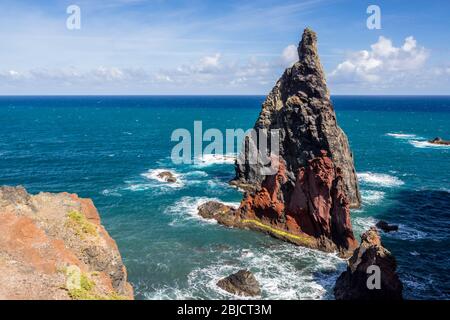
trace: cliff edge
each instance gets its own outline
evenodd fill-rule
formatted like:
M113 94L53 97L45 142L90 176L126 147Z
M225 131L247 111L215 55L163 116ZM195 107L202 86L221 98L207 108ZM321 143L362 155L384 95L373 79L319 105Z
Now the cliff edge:
M76 194L60 193L40 193L32 196L22 187L0 187L0 284L0 299L79 300L133 299L133 289L127 281L127 273L116 244L102 225L96 208L91 200L79 198Z

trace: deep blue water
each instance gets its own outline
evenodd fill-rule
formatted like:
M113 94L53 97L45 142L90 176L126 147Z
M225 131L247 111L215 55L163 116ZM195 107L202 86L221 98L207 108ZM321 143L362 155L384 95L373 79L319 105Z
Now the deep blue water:
M172 131L178 128L192 129L194 120L202 120L204 130L209 128L228 129L252 127L264 98L260 96L238 97L0 97L0 185L24 185L31 193L69 191L93 199L101 214L103 223L118 244L138 298L231 298L214 284L219 278L239 269L248 268L253 271L262 284L263 298L286 299L330 299L335 278L346 266L336 256L293 246L252 231L228 229L197 218L195 207L203 201L214 198L233 203L240 202L241 193L226 184L233 175L233 167L230 163L220 164L210 159L198 165L174 165L169 156L175 143L170 140ZM363 208L351 212L354 229L359 234L380 218L400 225L400 232L382 235L384 244L397 258L406 298L425 299L450 299L450 147L432 147L425 140L439 136L450 139L450 97L340 97L333 97L339 123L347 134L354 154L363 196ZM179 175L180 183L172 187L153 179L157 169L170 169Z

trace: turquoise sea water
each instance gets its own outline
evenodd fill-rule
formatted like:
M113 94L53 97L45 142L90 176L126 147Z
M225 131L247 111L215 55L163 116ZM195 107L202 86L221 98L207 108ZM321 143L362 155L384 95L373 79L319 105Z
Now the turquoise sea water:
M93 199L101 214L103 223L118 244L138 299L211 298L234 298L214 286L218 279L242 268L249 268L262 284L263 298L282 299L331 299L335 279L345 267L345 263L334 255L293 246L252 231L228 229L196 217L196 206L209 198L238 204L242 194L226 184L234 174L233 165L208 158L200 165L173 165L169 155L175 143L170 141L172 130L179 128L193 129L194 120L202 120L204 129L251 128L256 119L264 96L245 97L0 97L0 185L24 185L31 193L69 191ZM400 225L400 232L382 235L384 244L397 258L406 298L425 299L450 299L450 147L429 146L425 140L440 136L450 139L450 97L340 97L333 97L339 123L349 137L359 175L363 201L362 209L352 211L353 226L358 235L380 218ZM180 182L172 187L153 178L158 169L169 169L178 174Z

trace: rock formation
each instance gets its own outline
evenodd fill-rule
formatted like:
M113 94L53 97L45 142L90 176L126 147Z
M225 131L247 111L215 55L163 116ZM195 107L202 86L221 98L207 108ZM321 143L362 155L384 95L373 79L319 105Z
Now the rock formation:
M392 225L387 222L383 220L381 220L376 223L376 227L381 230L385 232L398 231L399 228L398 225Z
M169 183L176 183L177 181L176 176L175 178L174 174L169 171L163 171L157 175L157 177Z
M317 50L317 36L313 31L307 28L304 32L298 48L299 61L285 71L262 105L262 109L254 127L256 131L263 129L278 129L280 134L280 156L285 162L286 177L289 181L284 188L289 189L282 193L288 196L294 187L298 171L307 166L309 161L322 155L322 150L326 151L336 167L340 168L343 182L343 187L351 207L358 207L361 201L352 156L346 135L337 124L336 117L327 86ZM266 178L262 172L262 163L249 163L249 145L256 142L248 140L236 163L236 177L231 183L246 190L258 189L261 184Z
M397 265L394 256L382 246L381 240L376 228L373 227L361 236L361 245L355 250L353 255L349 260L349 264L346 271L341 274L337 280L334 290L335 298L339 300L397 300L402 299L402 294L403 286L396 272ZM369 270L370 265L379 267L380 273L380 287L369 289L367 284L369 276L373 276L373 271Z
M260 285L254 276L250 271L246 270L240 270L240 271L218 281L217 286L233 294L243 296L259 296L261 293Z
M349 207L360 205L360 199L353 161L346 136L338 126L317 51L316 34L307 28L298 47L299 61L285 71L283 75L265 101L254 129L279 129L280 149L279 155L271 151L271 167L276 168L275 174L264 175L264 167L261 162L251 163L249 152L256 143L251 136L247 138L243 150L236 163L236 177L231 183L247 191L238 209L219 207L219 205L209 205L209 209L220 208L216 214L210 212L209 216L221 223L229 226L254 229L268 233L273 236L296 244L326 251L338 251L344 256L348 256L357 245L352 230L349 214Z
M127 281L127 273L116 244L101 224L99 215L91 199L83 199L74 194L62 193L57 194L45 193L30 195L23 187L0 187L0 284L0 299L133 299L133 289Z
M441 139L443 138L437 137L432 140L429 140L428 142L433 144L442 145L450 145L450 141L446 140Z

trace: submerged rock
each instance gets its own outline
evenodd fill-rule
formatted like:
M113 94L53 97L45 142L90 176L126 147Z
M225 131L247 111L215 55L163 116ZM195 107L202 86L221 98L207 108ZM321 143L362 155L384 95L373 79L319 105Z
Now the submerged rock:
M163 171L158 174L157 177L169 183L176 183L177 181L177 180L174 174L169 171Z
M260 163L252 163L250 154L256 144L251 137L247 137L246 142L236 164L236 178L230 183L247 191L238 209L225 214L212 215L220 223L235 227L248 228L265 232L273 236L296 244L329 252L338 251L344 256L348 256L358 246L353 234L349 213L350 206L360 206L360 196L351 152L344 132L339 128L331 101L317 50L317 35L309 29L305 29L298 49L299 61L286 70L265 101L255 126L255 130L266 129L280 129L280 154L271 153L271 167L276 169L275 173L266 176L265 166Z
M399 228L398 225L391 225L385 221L383 220L381 220L377 222L376 227L381 230L385 232L398 231Z
M387 250L382 245L377 229L373 227L361 236L361 245L354 252L353 256L349 259L349 263L346 271L341 274L337 280L334 290L335 298L339 300L371 300L375 299L382 300L397 300L402 299L402 294L403 286L396 272L397 264L394 256ZM369 276L373 276L373 270L368 269L373 266L379 267L380 273L380 287L369 289L368 282Z
M0 187L0 284L0 299L133 299L133 289L127 281L127 273L116 244L101 224L99 215L91 199L83 199L74 194L62 193L41 193L31 196L23 187Z
M254 276L250 271L246 270L240 270L238 272L220 280L217 282L217 286L230 293L241 296L259 296L261 293L260 285Z
M433 139L428 141L430 143L440 145L450 145L450 141L448 140L443 140L442 138L438 137L437 137Z

